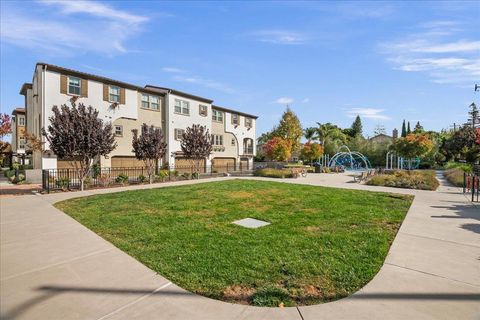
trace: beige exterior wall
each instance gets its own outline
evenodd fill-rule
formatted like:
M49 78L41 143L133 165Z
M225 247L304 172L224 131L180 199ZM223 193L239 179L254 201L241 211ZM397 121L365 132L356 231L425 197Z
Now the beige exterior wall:
M223 135L223 140L225 151L214 151L211 156L212 159L216 157L222 157L233 158L238 159L238 150L239 142L236 136L231 133L225 132L225 126L224 122L218 122L212 120L212 134ZM235 145L232 145L232 139L236 140L235 141Z
M133 135L132 130L136 129L140 131L142 124L145 123L150 126L160 127L164 132L164 121L163 117L165 102L163 96L159 96L160 106L160 111L141 108L141 93L138 93L138 101L137 105L138 111L138 119L118 118L113 123L113 130L115 130L115 125L121 125L123 130L123 135L120 137L116 137L117 147L113 152L109 154L108 158L101 158L101 167L111 167L111 158L114 156L134 156L132 149L132 143Z

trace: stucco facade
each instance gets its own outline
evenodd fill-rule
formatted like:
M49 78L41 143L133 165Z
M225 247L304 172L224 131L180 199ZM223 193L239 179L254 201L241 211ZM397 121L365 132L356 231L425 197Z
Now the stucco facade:
M33 152L32 157L34 169L54 169L58 167L58 160L49 147L48 141L41 135L41 129L48 125L53 106L70 105L71 101L93 107L98 110L100 119L111 123L116 134L117 147L112 153L99 159L100 165L105 168L114 165L113 159L134 157L132 150L132 130L139 129L143 123L161 128L164 133L168 148L165 158L161 160L160 164L167 162L172 166L182 158L180 143L181 132L194 124L206 126L210 133L224 135L223 148L216 148L212 155L204 161L208 168L214 158L227 157L236 159L237 164L243 161L252 161L255 151L255 122L257 117L219 107L225 115L222 123L212 121L213 100L166 88L149 85L142 87L107 78L44 63L37 63L31 84L26 82L19 93L25 96L26 121L27 131L42 139L45 150ZM232 114L238 114L240 121L238 125L232 124ZM253 148L244 148L245 138L252 140ZM156 103L145 104L144 100L146 96ZM245 119L250 119L247 127Z

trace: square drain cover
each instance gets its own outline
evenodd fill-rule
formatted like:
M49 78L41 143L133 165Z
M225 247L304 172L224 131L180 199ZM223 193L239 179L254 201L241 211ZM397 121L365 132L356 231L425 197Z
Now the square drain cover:
M248 228L258 228L269 225L271 223L264 221L251 218L246 218L244 219L243 219L232 222L234 224Z

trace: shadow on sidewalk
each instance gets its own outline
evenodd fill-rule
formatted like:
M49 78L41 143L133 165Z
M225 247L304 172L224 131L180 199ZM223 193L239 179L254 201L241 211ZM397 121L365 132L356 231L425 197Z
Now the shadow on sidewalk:
M440 215L433 215L430 217L434 218L457 219L468 219L480 221L480 209L476 206L472 204L456 204L449 206L431 206L431 208L440 209L447 209L452 214ZM459 226L463 229L476 233L480 233L480 223L466 223Z

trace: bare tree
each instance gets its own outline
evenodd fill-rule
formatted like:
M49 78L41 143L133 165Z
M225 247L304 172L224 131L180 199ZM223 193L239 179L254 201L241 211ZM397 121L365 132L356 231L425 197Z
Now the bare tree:
M50 149L61 159L66 159L70 160L78 175L81 190L84 190L84 184L85 178L89 175L91 167L95 158L107 155L116 148L116 144L110 123L105 124L102 120L98 118L98 111L91 106L87 107L81 103L77 106L73 102L71 108L65 104L59 108L56 106L52 107L53 116L49 117L49 124L46 130L42 127L42 135L45 136L50 145Z
M165 154L167 145L164 141L164 136L162 130L159 128L155 128L153 125L149 127L148 125L144 123L141 128L141 134L139 137L137 129L132 130L133 134L132 147L137 159L144 162L149 178L149 183L152 183L155 170L158 159L162 158Z
M192 127L188 127L183 134L181 144L181 149L187 159L191 159L194 165L195 171L198 177L199 170L201 161L210 155L212 151L212 145L211 136L206 126L197 125L193 124Z

